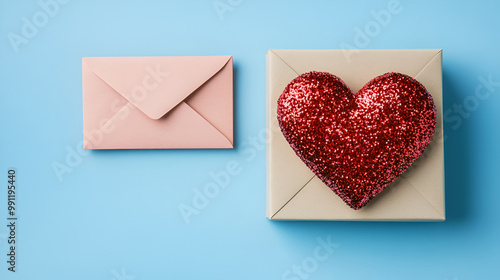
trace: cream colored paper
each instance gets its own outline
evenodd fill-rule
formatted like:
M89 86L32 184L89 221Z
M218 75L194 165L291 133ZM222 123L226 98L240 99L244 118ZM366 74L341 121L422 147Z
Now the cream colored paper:
M343 50L269 50L267 54L267 126L270 136L267 146L267 217L272 220L445 220L444 195L444 165L442 119L442 49L426 49L424 50L359 50L353 53ZM279 128L276 115L278 98L287 84L297 76L310 71L327 71L343 79L353 91L357 91L366 83L376 76L389 72L400 72L413 77L422 83L433 97L437 111L437 125L433 140L424 153L405 173L375 198L366 206L359 210L352 210L320 180L309 169L296 155L284 138Z

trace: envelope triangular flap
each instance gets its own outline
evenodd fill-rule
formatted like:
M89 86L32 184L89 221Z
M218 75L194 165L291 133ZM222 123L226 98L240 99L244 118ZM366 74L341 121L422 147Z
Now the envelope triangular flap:
M161 118L222 69L230 60L232 56L164 56L162 57L88 57L84 59L92 71L105 82L150 118L155 119Z
M373 78L387 72L399 72L414 77L441 51L436 49L423 49L419 50L273 50L273 52L289 65L293 70L300 74L312 71L326 71L338 76L354 91L358 91L362 86ZM360 65L364 66L360 72Z
M331 191L315 176L295 197L270 219L276 220L385 220L389 221L394 220L444 220L444 214L436 209L429 206L429 202L414 188L404 188L404 186L393 186L391 191L385 192L375 198L375 200L360 210L352 210L337 196L331 195ZM404 179L394 183L399 184L405 184Z
M444 194L444 188L439 188L444 185L444 166L442 162L444 157L443 120L442 79L442 50L438 50L435 57L430 61L426 65L415 78L424 85L433 98L436 109L436 126L434 136L431 142L426 149L423 154L402 176L406 179L413 185L419 185L419 190L426 198L444 217L445 213ZM432 191L434 189L443 189L440 192Z
M267 179L269 185L284 185L288 187L284 188L268 188L268 196L274 198L268 201L267 214L270 218L289 202L293 197L315 174L306 166L290 147L279 128L277 118L277 100L289 82L299 75L285 63L272 49L267 54L267 71L275 74L268 79L267 84L269 93L268 98L269 107L267 119L269 129L269 143L273 148L268 156L268 166L269 174ZM293 171L276 164L275 162L279 161L286 162L294 167Z

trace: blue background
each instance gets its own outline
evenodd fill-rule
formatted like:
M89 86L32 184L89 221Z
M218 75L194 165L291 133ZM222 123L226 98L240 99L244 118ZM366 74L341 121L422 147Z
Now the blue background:
M400 11L377 29L374 14L388 9L389 1L263 1L238 0L204 1L103 0L69 1L16 50L8 38L10 31L22 36L23 16L30 21L43 10L37 1L0 0L0 173L6 185L8 168L17 169L18 200L17 273L7 271L6 187L0 187L0 279L259 279L342 279L493 279L499 276L500 246L499 129L500 85L495 85L479 99L475 91L481 84L479 77L500 81L498 1L400 1ZM446 193L447 220L442 222L271 222L265 218L266 162L262 142L253 141L265 127L265 52L272 48L309 49L340 49L344 44L365 48L444 48L443 68L445 121ZM82 134L81 56L104 56L225 55L234 55L236 149L232 150L162 150L90 151L75 157ZM209 172L220 172L231 161L238 163L242 171L202 209L185 221L179 210L180 205L191 205L196 191L213 181ZM319 238L337 243L337 248L315 266L313 259ZM59 180L53 168L54 163L65 164L70 170ZM365 42L356 41L357 29L364 30L368 25L370 34ZM306 268L307 275L287 274L295 265ZM467 109L461 113L457 111L460 106ZM243 153L246 148L255 157Z

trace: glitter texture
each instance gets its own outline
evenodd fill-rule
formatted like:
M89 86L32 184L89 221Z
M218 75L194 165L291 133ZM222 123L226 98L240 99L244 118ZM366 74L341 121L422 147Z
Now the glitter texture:
M432 139L436 123L436 114L433 99L422 84L407 75L396 73L389 73L376 77L355 94L340 78L325 72L309 72L301 75L288 84L278 101L277 113L279 125L284 136L294 151L317 176L352 208L357 210L364 206L406 170L423 152Z

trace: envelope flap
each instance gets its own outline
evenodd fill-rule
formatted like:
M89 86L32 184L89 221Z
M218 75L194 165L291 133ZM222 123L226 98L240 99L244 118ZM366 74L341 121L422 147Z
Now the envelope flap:
M268 188L268 196L274 197L272 201L268 201L268 216L271 217L287 204L314 175L310 169L306 166L290 147L279 128L277 117L277 100L279 96L288 83L299 75L288 66L273 50L269 50L266 57L267 71L275 74L271 77L268 77L267 83L268 97L268 114L267 119L269 130L268 144L273 145L272 155L268 155L268 169L274 175L267 178L269 185L278 185L282 184L287 186L287 188ZM293 167L293 172L274 162L283 161Z
M406 74L413 77L417 76L435 57L441 54L441 49L419 49L417 50L311 50L272 50L274 54L281 58L285 63L299 75L311 71L322 71L329 72L340 77L354 91L358 91L366 83L376 76L389 72L397 72Z
M84 63L100 78L136 107L149 117L153 119L159 119L170 111L223 68L231 58L231 56L191 56L187 57L177 56L168 57L89 57L83 58Z
M393 183L390 188L386 190L376 197L373 202L359 210L354 210L346 206L344 202L336 195L332 195L332 191L321 182L321 180L316 177L304 187L278 212L273 215L270 219L277 220L384 220L388 221L395 220L432 220L441 221L445 219L444 212L432 206L427 199L416 188L403 186L408 182L403 178Z

